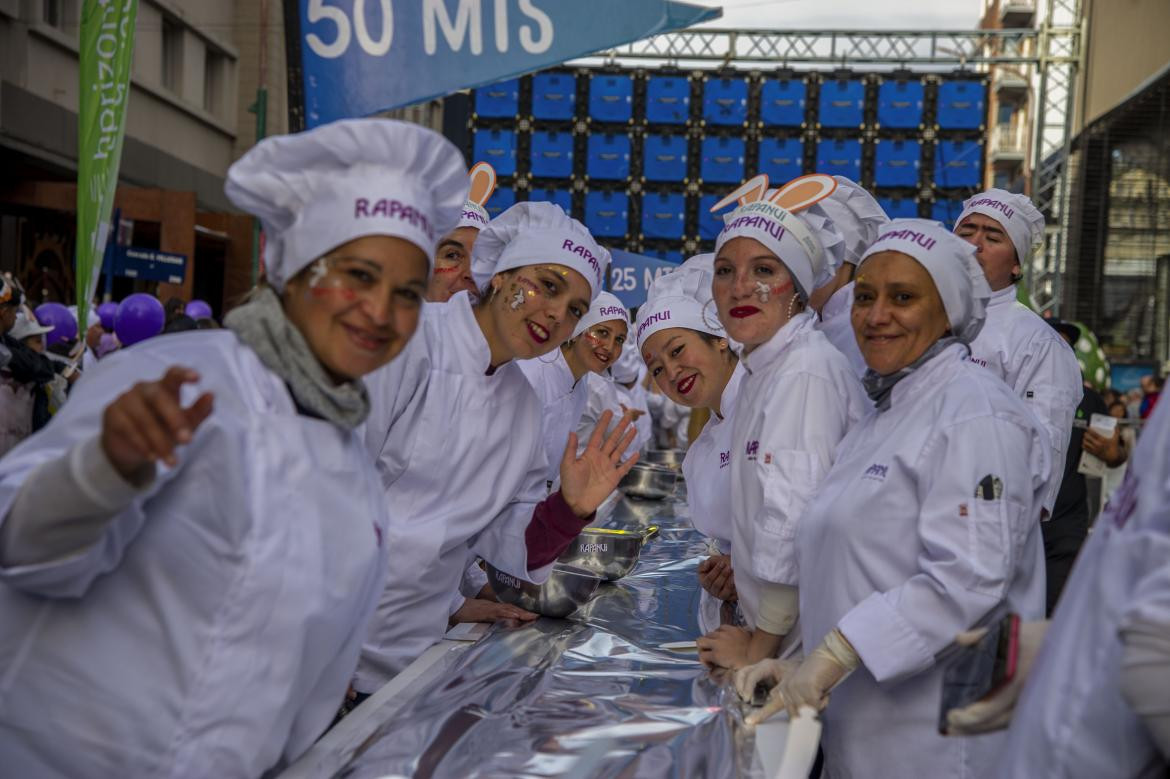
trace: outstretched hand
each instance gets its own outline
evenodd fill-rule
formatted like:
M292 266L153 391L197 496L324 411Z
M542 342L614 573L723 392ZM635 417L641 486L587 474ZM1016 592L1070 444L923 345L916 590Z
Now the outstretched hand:
M186 409L181 406L180 393L182 385L199 381L199 374L187 368L173 365L158 381L137 383L106 407L103 417L101 445L110 462L122 477L133 484L142 481L143 469L160 461L171 467L176 464L175 448L191 441L195 431L213 410L213 395L205 393Z
M632 425L631 415L626 413L612 431L606 433L613 416L612 411L605 411L599 420L584 451L577 457L578 440L575 433L570 433L560 467L561 495L577 517L585 518L592 514L616 488L638 459L637 452L623 462L622 456L633 440L637 431Z

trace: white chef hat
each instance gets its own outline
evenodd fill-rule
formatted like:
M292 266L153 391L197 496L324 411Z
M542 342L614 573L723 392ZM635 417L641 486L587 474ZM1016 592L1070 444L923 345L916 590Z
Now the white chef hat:
M485 206L496 188L496 173L491 165L485 162L478 162L469 170L470 191L455 229L466 227L481 229L491 221Z
M638 310L635 331L639 351L650 336L661 330L681 327L723 338L727 336L719 320L712 296L714 254L700 254L689 259L677 269L656 278L649 288L647 300Z
M455 227L469 187L462 156L452 143L431 130L414 124L384 119L353 119L334 122L306 132L263 139L229 168L224 192L236 206L260 218L266 233L265 263L268 281L278 290L299 271L335 247L361 236L386 235L402 238L421 248L431 263L438 240Z
M760 174L747 182L713 206L714 212L736 200L741 204L725 218L725 225L716 240L715 253L719 252L728 241L742 237L755 239L775 255L789 271L802 299L830 278L830 262L826 255L826 243L832 248L841 243L840 236L833 237L828 218L823 212L797 215L797 211L805 211L813 204L830 195L838 185L833 178L822 174L813 174L792 180L777 190L768 190L768 176Z
M585 226L565 213L558 205L546 202L521 202L512 206L495 218L480 233L473 248L472 273L476 285L482 289L496 273L535 264L559 264L578 271L591 286L591 299L595 299L602 288L611 253L598 244Z
M601 291L593 301L588 311L579 321L573 333L573 338L578 337L587 330L603 322L615 320L621 320L629 324L630 316L628 310L618 297L607 291Z
M638 379L644 364L637 350L626 348L621 352L618 360L611 366L611 374L616 383L627 384Z
M810 212L823 212L831 221L832 229L841 236L840 250L826 253L831 264L835 264L829 271L834 274L841 267L840 260L856 265L882 229L891 220L873 196L854 181L839 175L833 177L838 187L826 198L809 207Z
M1017 261L1024 266L1039 248L1043 246L1045 221L1044 216L1027 196L994 188L974 196L963 203L963 209L955 225L956 231L965 218L973 213L983 215L995 220L1003 226L1016 251Z
M976 257L975 247L947 230L940 222L923 219L895 219L889 223L866 252L858 266L858 277L867 258L880 252L891 251L903 253L913 258L925 268L931 277L940 296L953 334L966 344L972 342L982 328L991 291Z

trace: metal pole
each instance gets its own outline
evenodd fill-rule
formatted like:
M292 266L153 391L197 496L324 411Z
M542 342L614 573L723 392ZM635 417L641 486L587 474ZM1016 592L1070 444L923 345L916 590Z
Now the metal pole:
M268 0L260 0L259 5L260 22L259 27L259 73L256 100L250 110L256 114L256 126L255 137L257 143L267 135L267 104L268 100L267 83L268 58L269 6ZM251 278L253 287L258 283L260 274L260 241L261 235L259 221L253 220L252 267Z

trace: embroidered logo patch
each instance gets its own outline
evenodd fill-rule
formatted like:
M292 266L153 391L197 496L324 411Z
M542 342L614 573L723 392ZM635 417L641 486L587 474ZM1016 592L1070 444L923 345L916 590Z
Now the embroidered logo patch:
M888 474L888 465L875 463L868 467L863 476L864 479L880 481L884 481Z
M756 460L758 455L759 440L747 442L745 450L746 457L750 460Z

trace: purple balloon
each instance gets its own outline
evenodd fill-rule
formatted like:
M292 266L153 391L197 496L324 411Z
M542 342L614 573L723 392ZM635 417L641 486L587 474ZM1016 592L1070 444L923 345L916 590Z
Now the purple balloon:
M213 312L211 306L203 300L195 299L186 304L185 310L185 314L195 320L204 319L213 319Z
M155 297L145 293L135 293L124 299L119 305L115 320L115 333L119 341L125 346L129 346L157 335L163 331L166 318L164 307Z
M46 302L36 308L34 313L41 324L47 326L52 326L53 330L47 334L47 346L62 342L70 342L76 339L78 334L78 328L76 320L65 305L55 302Z
M118 304L111 301L100 304L97 308L97 312L101 321L102 328L108 332L113 332L115 325L115 320L118 309Z

